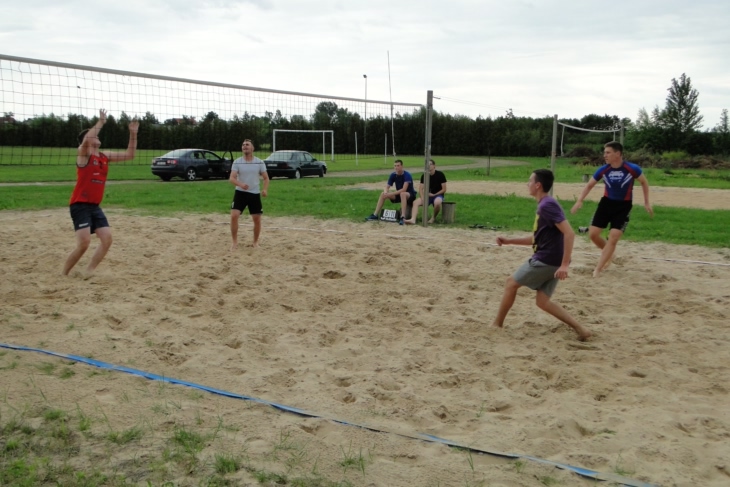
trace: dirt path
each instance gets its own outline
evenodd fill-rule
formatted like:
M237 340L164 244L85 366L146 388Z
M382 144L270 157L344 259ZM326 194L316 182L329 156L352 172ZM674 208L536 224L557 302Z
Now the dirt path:
M668 206L715 210L730 210L730 190L698 188L664 187L655 187L650 187L650 203L655 206ZM526 183L483 181L455 181L448 183L449 194L493 194L502 195L506 194L527 195ZM554 189L554 195L564 201L571 201L577 198L585 185L581 183L556 183ZM603 193L602 188L594 188L587 200L598 201ZM362 184L362 189L381 189L384 184L378 183ZM638 205L643 201L640 187L635 193L634 203Z

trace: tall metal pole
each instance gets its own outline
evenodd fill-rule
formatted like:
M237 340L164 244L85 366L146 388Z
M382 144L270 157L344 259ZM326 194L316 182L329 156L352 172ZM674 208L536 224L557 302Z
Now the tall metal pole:
M553 118L553 132L552 139L551 162L551 171L555 176L556 162L557 138L558 122L558 116L556 113ZM553 188L551 188L550 193L551 197L553 194Z
M367 75L363 73L363 76L365 80L365 107L364 128L364 137L363 152L365 155L367 148L366 144L366 140L367 112Z
M433 97L433 91L429 90L427 93L427 112L426 117L425 140L424 180L424 189L422 197L424 198L422 209L422 225L427 227L428 215L428 197L430 185L430 181L429 162L431 158L432 125Z

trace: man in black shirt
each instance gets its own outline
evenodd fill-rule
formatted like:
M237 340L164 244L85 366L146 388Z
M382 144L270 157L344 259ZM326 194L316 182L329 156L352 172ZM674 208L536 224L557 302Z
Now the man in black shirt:
M436 170L436 164L433 160L429 160L429 173L430 175L429 184L428 205L433 205L434 209L433 215L428 221L429 224L433 224L436 217L440 212L447 188L447 180L443 172ZM424 203L424 175L422 175L420 180L419 193L419 198L414 200L411 215L411 219L404 222L407 224L415 224L418 213L418 208Z

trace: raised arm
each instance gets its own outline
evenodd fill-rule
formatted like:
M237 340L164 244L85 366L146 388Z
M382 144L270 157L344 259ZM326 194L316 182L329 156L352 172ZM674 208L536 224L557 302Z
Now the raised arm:
M98 120L94 126L87 130L77 150L77 163L80 167L86 165L89 156L95 153L96 147L98 147L98 142L99 134L106 121L106 109L100 109Z
M138 131L139 127L139 120L134 119L128 124L130 135L128 146L125 152L117 151L105 152L110 162L115 162L129 160L133 159L136 152Z
M578 199L571 209L571 213L574 214L581 208L584 200L593 188L597 183L598 181L593 178L591 178L582 191Z

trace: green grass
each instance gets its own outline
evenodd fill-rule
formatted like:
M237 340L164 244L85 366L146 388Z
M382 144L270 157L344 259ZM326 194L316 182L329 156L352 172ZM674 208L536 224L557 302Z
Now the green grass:
M688 169L677 169L643 168L644 173L651 186L665 186L722 189L730 189L730 170ZM453 181L464 180L487 181L526 181L534 170L540 168L551 168L550 158L498 158L505 160L511 160L524 163L524 165L493 167L488 171L486 167L477 167L470 169L448 172L447 178ZM583 166L574 164L573 160L563 159L557 159L555 173L557 182L574 183L581 183L584 174L592 175L598 166Z
M358 179L358 184L345 185L350 181L338 178L317 178L297 180L277 179L272 181L269 190L269 197L264 199L265 216L311 216L323 219L341 219L359 222L372 212L377 201L378 191L359 189L359 183L382 182L381 175ZM226 217L233 190L228 181L214 181L189 183L181 182L146 182L108 185L103 207L129 210L142 215L168 216L183 213L216 213ZM726 229L730 226L730 212L721 210L705 210L669 207L655 207L655 218L651 219L638 204L634 211L625 239L636 241L656 241L717 247L729 247ZM448 227L465 228L477 224L490 228L497 227L503 231L530 232L534 221L535 201L522 195L487 196L483 195L454 195L448 198L457 202L456 222ZM38 210L67 207L71 186L4 186L0 210ZM566 215L574 228L587 225L597 205L587 200L578 215ZM567 212L573 202L567 201L562 203ZM486 239L492 239L495 232L484 232ZM439 222L435 227L444 228Z
M385 175L352 178L307 178L300 180L276 179L270 183L269 197L264 199L265 216L311 216L322 219L341 219L359 222L372 212L377 201L378 191L362 189L363 183L384 182ZM168 183L156 180L107 185L103 207L108 210L121 209L144 215L169 216L181 213L216 213L226 217L234 188L226 181L216 180L191 183L176 180ZM648 241L723 247L729 247L726 230L730 225L730 212L721 210L705 210L657 206L652 220L638 204L634 211L625 240ZM449 200L457 202L456 222L448 227L465 228L479 224L489 229L495 227L502 231L530 232L534 221L535 201L526 197L526 191L522 194L495 196L450 194ZM0 210L40 210L66 207L73 183L55 185L6 186L1 189ZM517 181L525 182L536 167L549 167L549 158L520 158L524 165L492 168L488 177L485 168L454 170L446 173L450 181L473 180ZM658 169L648 169L647 174L651 184L672 184L678 186L716 187L730 189L730 184L720 172L693 170L681 171L686 176L678 182L671 179L680 177L679 172L669 174ZM556 172L559 180L579 182L586 170L561 160ZM566 215L574 228L587 225L596 207L595 203L587 201L577 215ZM127 170L147 173L149 167L119 166L109 171ZM0 167L0 180L13 170L18 167ZM60 169L29 166L22 169L56 170ZM495 232L479 230L491 241ZM563 206L566 211L572 206L572 201L564 201ZM423 159L414 157L407 165L414 165ZM464 162L462 158L445 159L449 162ZM435 228L444 228L440 223Z

